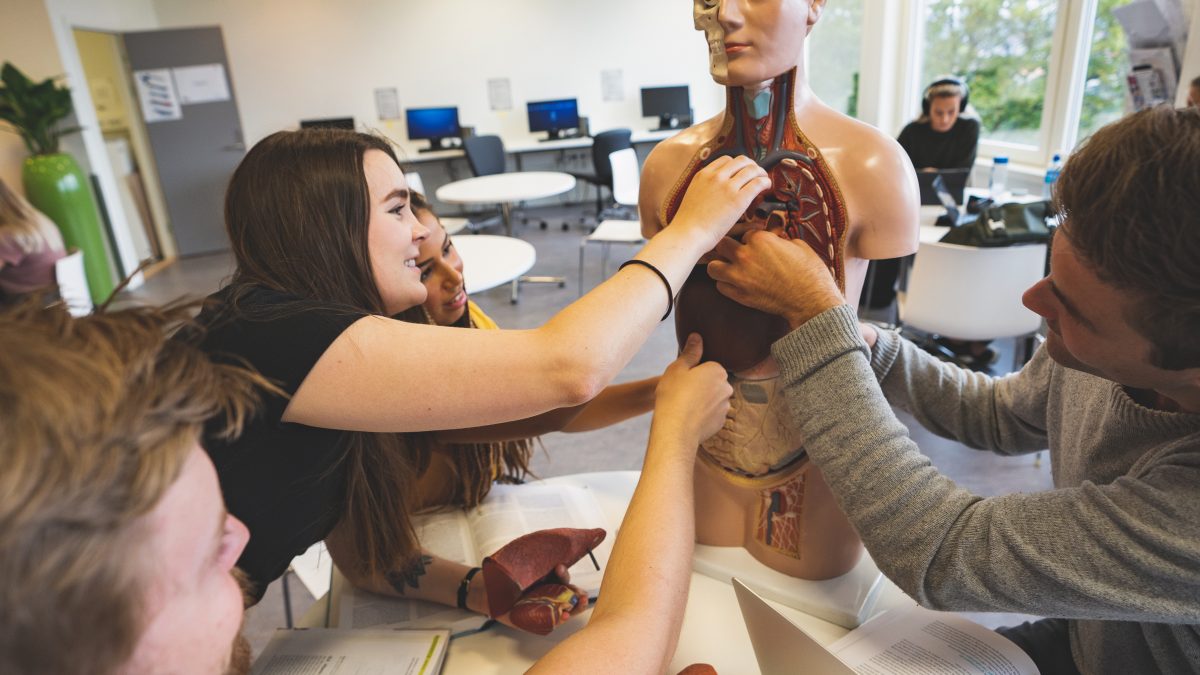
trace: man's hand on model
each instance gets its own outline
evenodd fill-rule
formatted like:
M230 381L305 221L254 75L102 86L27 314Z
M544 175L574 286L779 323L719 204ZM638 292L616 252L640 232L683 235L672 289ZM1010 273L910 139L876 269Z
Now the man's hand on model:
M744 305L784 317L793 329L825 311L845 302L830 271L816 253L801 240L788 240L764 230L747 233L744 244L729 238L722 239L715 250L721 259L709 262L708 271L722 294Z

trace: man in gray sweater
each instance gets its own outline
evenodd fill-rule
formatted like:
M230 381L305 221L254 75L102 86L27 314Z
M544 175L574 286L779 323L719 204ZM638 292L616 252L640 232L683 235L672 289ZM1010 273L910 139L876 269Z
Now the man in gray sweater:
M946 610L1023 612L1055 618L1005 632L1032 655L1043 672L1126 673L1200 671L1200 333L1200 192L1194 183L1200 167L1200 111L1160 108L1134 114L1098 132L1072 156L1062 174L1055 198L1064 222L1054 241L1050 275L1025 292L1025 305L1045 318L1049 329L1045 345L1021 372L997 379L937 361L895 334L859 324L818 258L806 246L756 232L742 245L727 239L709 270L723 292L742 303L784 316L795 330L774 345L791 407L808 453L821 469L881 570L924 606ZM1056 490L983 499L959 487L930 466L888 404L909 411L930 430L973 447L1011 455L1049 448Z

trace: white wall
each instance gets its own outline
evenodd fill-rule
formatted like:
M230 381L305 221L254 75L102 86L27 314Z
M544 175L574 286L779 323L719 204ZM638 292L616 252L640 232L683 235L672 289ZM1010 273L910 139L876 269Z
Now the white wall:
M401 107L458 105L462 124L477 127L477 133L499 133L509 140L528 136L524 102L548 98L579 98L581 114L589 116L593 132L616 126L648 129L656 121L641 118L639 88L645 86L689 83L697 116L713 115L723 107L723 92L708 76L704 37L692 28L692 4L684 0L612 0L602 3L555 0L508 0L500 3L477 0L341 0L263 0L252 2L217 0L152 0L163 28L218 24L222 27L248 144L278 129L295 127L299 119L353 115L360 125L376 126L399 141L407 137L402 120L382 125L376 115L372 90L382 87L398 87ZM514 110L500 113L489 111L486 80L499 77L511 78ZM601 97L601 70L622 68L625 101L605 104Z
M48 15L43 0L4 0L3 18L0 22L0 62L10 61L33 80L38 81L60 74L62 67L55 45ZM21 176L22 162L28 153L18 136L10 130L7 124L0 122L0 180L18 191L22 191Z

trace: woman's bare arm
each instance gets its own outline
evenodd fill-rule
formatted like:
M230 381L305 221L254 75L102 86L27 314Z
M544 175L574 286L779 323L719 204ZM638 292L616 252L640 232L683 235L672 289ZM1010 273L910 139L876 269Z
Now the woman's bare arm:
M477 331L410 324L380 317L366 317L356 322L332 343L307 376L285 410L283 420L317 427L375 432L424 431L503 422L532 416L552 409L582 404L595 396L633 356L660 319L667 305L667 292L657 274L644 266L631 264L534 331ZM697 174L673 223L647 243L637 256L660 270L678 291L700 255L712 248L760 192L770 187L765 172L745 157L719 160Z
M456 443L485 443L526 439L557 431L572 433L600 429L652 410L654 403L654 391L659 377L607 386L595 399L583 405L557 409L530 418L481 427L439 431L435 433L435 440L441 444Z
M694 532L693 470L698 443L716 432L725 421L732 391L722 368L713 362L697 366L701 352L700 338L694 336L679 359L664 373L657 398L648 449L641 477L621 527L603 581L600 598L586 627L560 644L536 663L529 673L662 673L674 655L690 585Z
M563 432L574 433L601 429L651 411L654 407L655 391L659 377L608 386L567 424L562 427Z

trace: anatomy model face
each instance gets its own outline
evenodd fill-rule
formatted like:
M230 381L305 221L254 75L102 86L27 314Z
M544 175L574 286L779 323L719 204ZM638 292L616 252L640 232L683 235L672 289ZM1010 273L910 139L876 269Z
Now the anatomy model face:
M704 32L708 48L711 75L717 83L728 86L757 87L794 68L799 62L803 51L805 38L818 18L825 0L694 0L693 14L695 28Z

